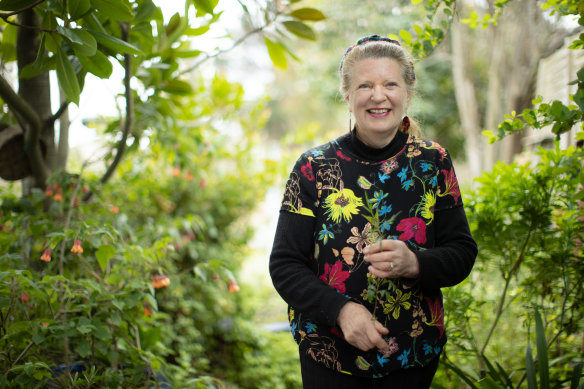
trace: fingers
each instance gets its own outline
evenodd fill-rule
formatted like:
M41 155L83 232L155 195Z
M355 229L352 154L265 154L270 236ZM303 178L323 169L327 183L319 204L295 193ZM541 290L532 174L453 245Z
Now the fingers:
M337 321L342 330L346 340L355 347L363 351L367 351L373 348L378 348L385 351L388 347L382 336L388 334L389 330L376 320L372 320L371 313L364 306L349 301L341 310Z

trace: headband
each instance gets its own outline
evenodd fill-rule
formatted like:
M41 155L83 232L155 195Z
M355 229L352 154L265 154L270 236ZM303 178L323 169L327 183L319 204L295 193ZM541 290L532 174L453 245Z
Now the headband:
M387 37L383 37L378 35L371 35L359 39L356 43L348 48L342 58L340 63L339 70L342 76L342 70L344 61L349 52L355 47L370 41L384 41L401 47L400 43L396 40ZM415 78L415 74L413 68L413 63L411 63L413 77Z

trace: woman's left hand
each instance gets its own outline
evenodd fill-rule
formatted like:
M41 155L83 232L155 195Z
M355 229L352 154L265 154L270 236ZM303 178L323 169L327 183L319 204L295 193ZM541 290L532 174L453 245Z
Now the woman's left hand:
M364 255L364 260L370 263L369 272L377 277L384 278L397 278L401 277L408 278L417 278L419 274L419 265L417 257L406 245L403 241L397 240L386 240L388 239L367 246L363 251Z

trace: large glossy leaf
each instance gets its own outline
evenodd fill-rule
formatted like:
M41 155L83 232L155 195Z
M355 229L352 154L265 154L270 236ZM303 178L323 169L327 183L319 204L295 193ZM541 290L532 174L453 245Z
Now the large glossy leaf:
M37 1L39 0L0 0L0 10L5 11L15 11L23 9L31 5Z
M97 42L105 47L110 49L118 53L125 54L134 54L138 55L143 53L136 47L122 40L112 36L93 30L87 30L96 38Z
M34 77L43 72L53 68L55 61L55 57L50 58L46 55L45 46L46 39L47 33L43 33L39 47L37 57L34 62L27 65L20 71L20 78L26 79Z
M92 56L96 53L97 49L97 42L93 35L87 31L80 29L72 29L64 27L57 26L57 31L64 37L68 40L71 46L77 54L80 54L88 56Z
M68 101L73 102L78 105L79 104L80 88L74 69L69 59L63 50L59 49L56 53L56 68L59 84L63 90Z
M128 0L91 0L91 4L100 12L109 17L117 21L131 21L134 17L131 6Z
M533 358L531 346L529 344L526 349L526 375L527 379L528 389L537 389L537 384L536 377L535 366Z
M100 78L104 79L110 77L113 69L113 67L110 61L107 56L102 53L98 51L92 56L86 56L78 54L77 57L79 61L85 70L91 73Z
M303 20L318 21L326 19L326 16L320 11L316 9L312 8L301 8L291 12L289 15L298 19Z
M90 0L75 0L73 1L68 1L67 4L68 11L70 15L72 20L76 20L80 18L88 12L89 12L91 8L91 4Z
M285 50L282 45L278 42L274 42L265 36L264 39L268 52L270 58L274 65L278 68L283 69L283 70L287 68L287 60L285 54Z
M283 24L286 29L295 35L304 39L315 40L316 36L313 30L309 26L302 22L296 21L284 21Z

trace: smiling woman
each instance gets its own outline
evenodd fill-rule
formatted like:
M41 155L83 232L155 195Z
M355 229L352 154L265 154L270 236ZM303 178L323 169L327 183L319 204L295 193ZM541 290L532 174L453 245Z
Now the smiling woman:
M361 39L347 51L341 63L341 91L356 122L348 134L305 152L299 157L286 185L270 260L270 272L275 288L288 304L291 329L299 348L304 389L325 389L395 387L428 388L434 376L442 349L446 342L441 288L459 283L470 273L478 249L470 233L451 159L447 151L435 142L417 138L417 126L406 115L416 81L411 58L396 41L375 35Z

